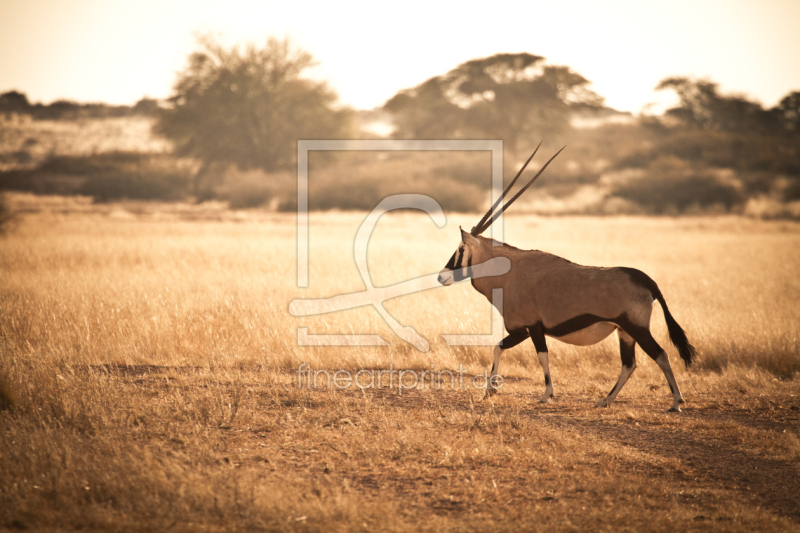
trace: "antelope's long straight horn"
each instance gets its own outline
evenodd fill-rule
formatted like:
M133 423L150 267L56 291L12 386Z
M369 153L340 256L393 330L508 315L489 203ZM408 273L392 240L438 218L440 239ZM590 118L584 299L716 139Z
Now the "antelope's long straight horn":
M476 235L482 233L486 229L522 194L534 183L547 167L563 150L567 146L563 146L555 155L551 157L534 177L514 196L508 202L504 204L502 208L493 214L491 218L481 227L477 228L477 232Z
M501 202L506 196L529 163L533 159L542 143L541 141L532 154L524 164L513 179L505 189L501 195L481 219L477 225L473 227L470 233L474 236L478 235L484 230L478 231Z

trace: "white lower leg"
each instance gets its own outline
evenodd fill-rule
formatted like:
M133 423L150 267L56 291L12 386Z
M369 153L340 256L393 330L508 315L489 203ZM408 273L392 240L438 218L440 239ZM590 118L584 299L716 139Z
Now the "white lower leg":
M666 378L672 393L674 402L671 411L676 411L680 412L680 404L684 402L676 380L672 371L667 354L662 351L660 355L655 360L658 365L662 370Z
M537 354L544 373L546 389L544 394L540 400L540 403L546 403L551 401L550 399L553 395L554 391L549 366L549 357L548 352L538 352Z
M494 349L494 359L491 374L487 382L486 387L486 392L485 397L488 397L492 395L497 393L497 389L493 385L495 382L495 377L499 374L499 369L500 361L503 350L498 344Z
M617 383L607 397L601 401L595 406L599 407L608 407L615 399L618 394L621 390L636 367L636 363L634 359L632 366L628 367L623 365L620 376Z

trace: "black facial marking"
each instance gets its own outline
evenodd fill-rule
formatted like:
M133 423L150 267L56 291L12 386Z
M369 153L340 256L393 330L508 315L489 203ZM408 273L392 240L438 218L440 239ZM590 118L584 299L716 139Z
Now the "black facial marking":
M462 264L463 254L459 261L459 264L454 272L454 281L460 281L472 277L471 260L471 256L468 260L465 268Z
M467 262L467 266L463 265L464 250L463 246L459 246L445 266L445 269L453 271L453 277L456 282L472 277L472 271L471 266L472 262L470 257Z
M456 254L458 253L458 249L451 257L445 266L446 269L451 270L455 270L456 266L455 267L455 262Z

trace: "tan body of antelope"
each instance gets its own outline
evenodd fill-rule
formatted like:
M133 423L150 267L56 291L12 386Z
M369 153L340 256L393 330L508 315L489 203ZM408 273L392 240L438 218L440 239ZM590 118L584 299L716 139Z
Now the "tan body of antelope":
M540 401L549 402L553 394L546 337L552 337L569 344L583 346L598 343L616 331L619 339L622 367L620 378L607 396L597 406L610 406L636 367L635 348L636 343L658 364L665 376L673 397L672 411L680 411L680 404L684 402L666 353L653 337L649 328L653 302L657 300L662 306L670 338L687 366L691 364L694 351L684 332L672 316L656 283L647 275L636 269L621 267L607 268L582 266L548 253L535 250L524 250L480 236L508 205L530 186L547 166L552 158L535 177L499 211L493 213L496 203L471 232L461 231L461 243L439 276L439 282L445 285L470 277L473 287L491 301L493 289L503 289L502 308L497 308L503 316L505 327L509 334L494 348L494 360L486 396L493 394L502 353L531 337L544 373L545 391ZM472 278L471 267L496 257L507 257L512 265L505 275ZM526 166L520 172L502 195L505 196Z

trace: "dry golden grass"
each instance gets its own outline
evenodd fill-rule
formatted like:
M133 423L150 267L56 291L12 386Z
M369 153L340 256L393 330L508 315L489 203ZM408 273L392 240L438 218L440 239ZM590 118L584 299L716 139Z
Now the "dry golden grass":
M353 260L352 239L364 215L342 213L312 214L310 288L296 288L294 216L233 212L216 207L161 206L131 203L93 207L52 199L47 208L25 215L0 245L0 528L156 530L455 530L472 529L633 530L797 530L800 519L800 399L798 319L800 225L733 218L617 219L511 217L506 220L506 240L520 247L547 250L584 264L633 266L649 273L659 284L675 316L701 354L697 369L687 373L669 348L687 404L683 415L666 415L671 400L662 373L640 352L639 367L611 409L591 407L615 383L620 358L613 339L585 349L550 341L557 401L541 406L536 401L544 388L538 364L527 345L509 351L501 367L508 383L492 402L479 402L479 390L335 390L298 388L294 370L303 361L315 368L464 368L475 375L490 365L490 347L449 348L439 334L490 332L489 304L465 283L387 301L389 312L431 341L431 352L421 353L397 339L372 309L362 308L319 317L293 318L286 312L290 300L364 290ZM416 214L396 213L383 216L370 242L369 259L374 283L379 286L438 271L457 245L457 224L472 227L474 216L451 216L443 230ZM391 347L297 347L296 328L309 327L309 333L379 333ZM658 305L652 322L659 343L668 344Z

